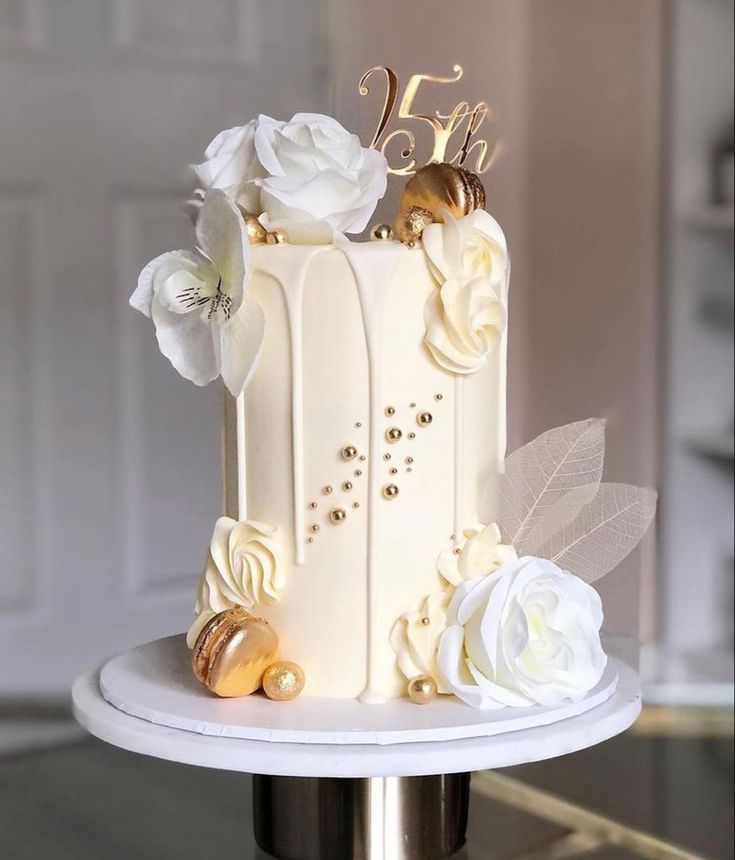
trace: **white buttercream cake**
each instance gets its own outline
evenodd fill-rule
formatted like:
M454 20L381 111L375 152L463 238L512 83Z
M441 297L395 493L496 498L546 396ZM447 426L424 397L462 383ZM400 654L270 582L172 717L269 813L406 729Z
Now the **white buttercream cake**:
M146 265L130 303L152 319L161 350L183 376L200 386L221 378L226 389L223 511L215 524L195 603L195 617L188 635L195 675L211 691L221 696L248 695L262 688L268 697L285 701L300 694L329 698L355 698L372 706L406 694L421 705L447 694L479 708L554 706L581 699L600 681L607 660L600 643L601 602L590 582L610 570L637 543L654 514L655 493L601 481L605 422L583 421L548 432L505 460L507 312L510 267L505 235L485 209L485 195L478 177L463 167L466 147L449 163L433 163L409 171L394 226L373 224L368 241L347 238L369 228L377 202L385 192L389 167L382 150L367 147L330 117L299 113L286 123L264 116L215 136L195 170L199 183L194 250L166 252Z

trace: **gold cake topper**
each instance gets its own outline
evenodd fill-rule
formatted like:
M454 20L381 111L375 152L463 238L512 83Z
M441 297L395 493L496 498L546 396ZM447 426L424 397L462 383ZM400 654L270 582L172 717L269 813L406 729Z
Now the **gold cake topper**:
M449 112L444 114L437 110L433 115L414 112L414 105L419 89L423 82L446 84L457 83L463 76L462 66L454 64L452 75L446 77L424 74L415 74L410 77L399 102L400 83L397 74L385 66L375 66L364 73L359 82L359 95L369 95L368 81L372 76L382 74L385 78L386 89L382 110L370 144L370 148L379 148L388 160L388 172L397 175L411 175L417 171L417 162L413 156L416 148L416 136L410 128L404 127L394 129L384 134L398 104L397 119L425 122L432 128L434 136L432 153L426 164L445 162L461 168L466 165L471 156L475 157L474 172L480 174L488 170L497 152L497 143L490 147L486 139L474 138L490 112L487 103L482 101L471 107L467 101L460 101ZM404 145L399 154L405 164L391 165L387 151L390 144L401 139ZM462 140L454 153L447 152L451 138L460 135Z

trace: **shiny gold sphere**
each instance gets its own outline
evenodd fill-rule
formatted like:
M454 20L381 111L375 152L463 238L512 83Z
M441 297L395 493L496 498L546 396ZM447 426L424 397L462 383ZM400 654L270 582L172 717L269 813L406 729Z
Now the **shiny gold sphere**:
M386 430L385 435L386 441L392 444L398 442L402 437L402 431L397 427L392 427Z
M425 411L418 414L417 421L420 426L429 426L433 421L433 417L431 413Z
M352 482L348 481L344 481L342 485L342 490L346 492L352 491L353 487L353 486Z
M269 666L264 673L262 681L263 690L268 698L275 701L289 701L299 696L303 690L305 683L304 672L297 663L286 661L279 661Z
M393 499L397 497L399 493L399 488L394 484L388 484L383 487L382 494L387 499Z
M370 236L371 240L384 241L388 241L393 239L393 228L388 224L379 224L374 226L370 231Z
M344 509L340 508L335 508L331 510L329 517L332 523L336 524L340 524L345 520L347 515Z
M266 243L269 245L274 245L281 244L285 242L285 235L281 231L277 231L268 232L266 235Z
M343 460L348 461L353 460L358 454L356 447L352 445L347 445L342 448L340 453Z
M422 705L427 704L434 700L437 696L438 692L438 688L434 679L426 675L422 675L411 680L408 685L408 694L412 702Z

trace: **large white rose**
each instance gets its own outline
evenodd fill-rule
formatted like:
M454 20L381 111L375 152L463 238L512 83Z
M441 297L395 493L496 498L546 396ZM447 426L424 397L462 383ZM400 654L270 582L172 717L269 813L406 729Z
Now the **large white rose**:
M243 390L256 366L262 343L265 323L262 308L245 292L249 273L250 249L243 220L235 204L221 190L215 189L206 193L196 224L197 249L192 252L181 250L164 253L150 262L140 274L137 288L130 299L131 306L151 318L155 325L159 348L181 375L198 385L205 385L220 375L233 396L238 396Z
M517 559L516 551L512 545L503 543L499 527L495 524L485 525L479 524L463 532L465 540L460 546L451 546L444 549L437 558L437 568L442 577L449 583L456 586L462 582L491 573L510 561Z
M380 152L362 147L359 138L345 129L333 118L318 114L298 113L288 123L279 123L266 116L259 117L254 139L256 153L267 175L254 181L261 190L261 206L268 222L327 222L336 233L359 233L367 224L379 200L385 193L387 181L387 162Z
M259 161L255 148L255 133L259 120L252 120L245 125L224 130L215 137L205 150L205 161L200 164L192 166L204 189L220 189L232 200L249 212L256 214L260 214L260 189L253 184L253 180L265 176L266 172ZM276 120L268 120L276 125Z
M506 239L498 222L485 210L476 210L457 220L446 210L443 214L444 222L427 225L422 234L423 247L435 276L440 283L451 280L466 282L482 277L497 285L507 280L508 258Z
M284 570L277 533L277 527L255 521L237 521L228 517L220 517L215 524L209 552L198 590L195 608L198 617L189 633L188 639L193 643L206 620L216 613L238 605L250 610L262 604L276 602L284 583Z
M457 589L448 611L448 627L440 642L437 661L443 684L467 704L478 708L525 707L538 704L547 707L556 707L567 701L578 701L600 681L607 661L601 645L599 633L603 618L601 602L596 590L575 576L565 572L548 560L532 557L524 557L507 564L492 574L463 583Z

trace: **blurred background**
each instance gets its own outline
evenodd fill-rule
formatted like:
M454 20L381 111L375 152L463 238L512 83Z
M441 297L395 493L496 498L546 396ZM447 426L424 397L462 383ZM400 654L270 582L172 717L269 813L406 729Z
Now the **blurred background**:
M553 426L595 415L609 418L607 479L657 486L661 494L657 530L621 570L601 583L609 631L639 638L646 709L633 733L588 753L526 768L523 777L707 856L732 857L733 548L733 3L729 0L468 0L461 3L311 0L0 0L0 654L0 854L7 858L200 857L182 797L206 783L214 815L230 810L231 822L211 835L245 849L246 784L232 801L235 777L145 761L82 739L69 717L69 688L74 677L116 651L188 627L199 566L219 507L219 389L191 387L160 357L151 330L126 305L142 264L163 250L189 246L190 225L182 204L192 188L186 165L199 160L213 134L264 112L281 118L303 110L331 113L369 142L382 102L380 88L361 98L356 82L371 65L390 65L404 82L414 72L448 75L456 62L465 67L462 82L422 90L421 111L486 100L493 110L480 135L498 143L498 158L485 178L489 209L505 227L512 255L509 399L511 449ZM509 818L508 852L542 839L525 820ZM122 823L148 806L163 823L132 835ZM392 220L401 183L396 177L374 220ZM489 813L473 832L469 847L489 844ZM86 799L84 807L59 801L73 780ZM182 836L176 851L159 830Z

